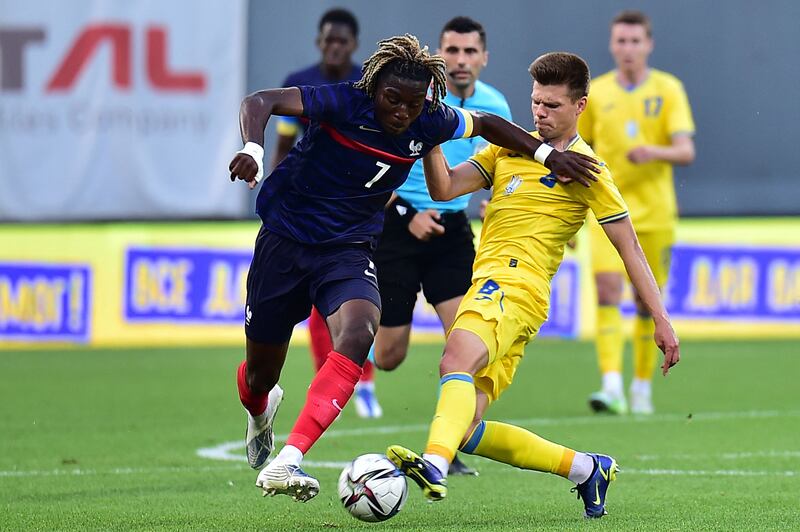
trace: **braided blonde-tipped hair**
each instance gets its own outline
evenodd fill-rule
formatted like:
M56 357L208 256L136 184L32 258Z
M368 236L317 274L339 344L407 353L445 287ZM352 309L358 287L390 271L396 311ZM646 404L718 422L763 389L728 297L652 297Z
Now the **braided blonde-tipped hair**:
M411 33L382 40L378 42L378 48L362 65L362 77L354 86L363 90L370 96L374 98L380 72L387 66L398 61L395 73L401 77L408 75L417 80L421 72L427 71L428 78L432 80L432 101L428 112L433 112L438 106L439 102L446 96L446 68L444 58L439 55L430 55L427 46L421 47L417 38Z

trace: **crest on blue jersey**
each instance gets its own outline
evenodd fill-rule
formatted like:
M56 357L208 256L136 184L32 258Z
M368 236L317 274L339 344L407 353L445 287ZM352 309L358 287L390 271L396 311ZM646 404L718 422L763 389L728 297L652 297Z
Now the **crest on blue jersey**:
M412 139L410 142L409 147L411 157L412 156L419 156L423 146L422 142L416 142Z

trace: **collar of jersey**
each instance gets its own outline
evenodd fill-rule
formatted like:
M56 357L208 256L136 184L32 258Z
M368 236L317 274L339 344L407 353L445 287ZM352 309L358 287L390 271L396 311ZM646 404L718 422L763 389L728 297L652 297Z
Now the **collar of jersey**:
M634 85L630 85L626 86L620 83L618 75L619 73L618 69L614 71L614 79L616 83L622 90L626 92L631 93L635 91L639 88L645 85L649 79L651 74L651 70L648 66L646 75L643 80L639 83Z
M575 136L570 139L565 148L563 151L566 151L570 149L573 145L577 143L580 138L581 138L579 134L576 134ZM543 142L549 146L553 145L548 141ZM538 135L540 140L543 140L540 135L536 134Z

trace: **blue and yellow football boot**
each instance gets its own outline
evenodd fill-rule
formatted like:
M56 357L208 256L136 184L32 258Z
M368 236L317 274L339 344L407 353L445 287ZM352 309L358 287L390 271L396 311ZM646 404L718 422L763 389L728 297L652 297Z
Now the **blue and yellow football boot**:
M393 445L387 448L386 455L404 474L416 482L422 490L425 497L432 501L438 501L444 499L447 494L447 483L446 479L438 469L432 464L414 452L404 447L397 445Z
M594 468L592 473L588 479L583 483L576 486L571 491L577 491L579 498L583 500L585 508L585 518L599 518L607 514L605 507L606 495L610 483L616 479L616 475L619 468L615 460L611 457L606 455L588 453L594 459Z

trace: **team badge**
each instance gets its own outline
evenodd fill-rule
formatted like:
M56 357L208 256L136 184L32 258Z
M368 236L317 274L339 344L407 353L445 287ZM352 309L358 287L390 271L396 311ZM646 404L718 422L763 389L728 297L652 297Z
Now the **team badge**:
M509 195L513 193L522 183L523 179L516 175L512 175L510 182L506 187L504 191L504 195Z
M637 137L639 129L638 124L635 120L631 120L626 123L625 127L627 135L632 139Z

